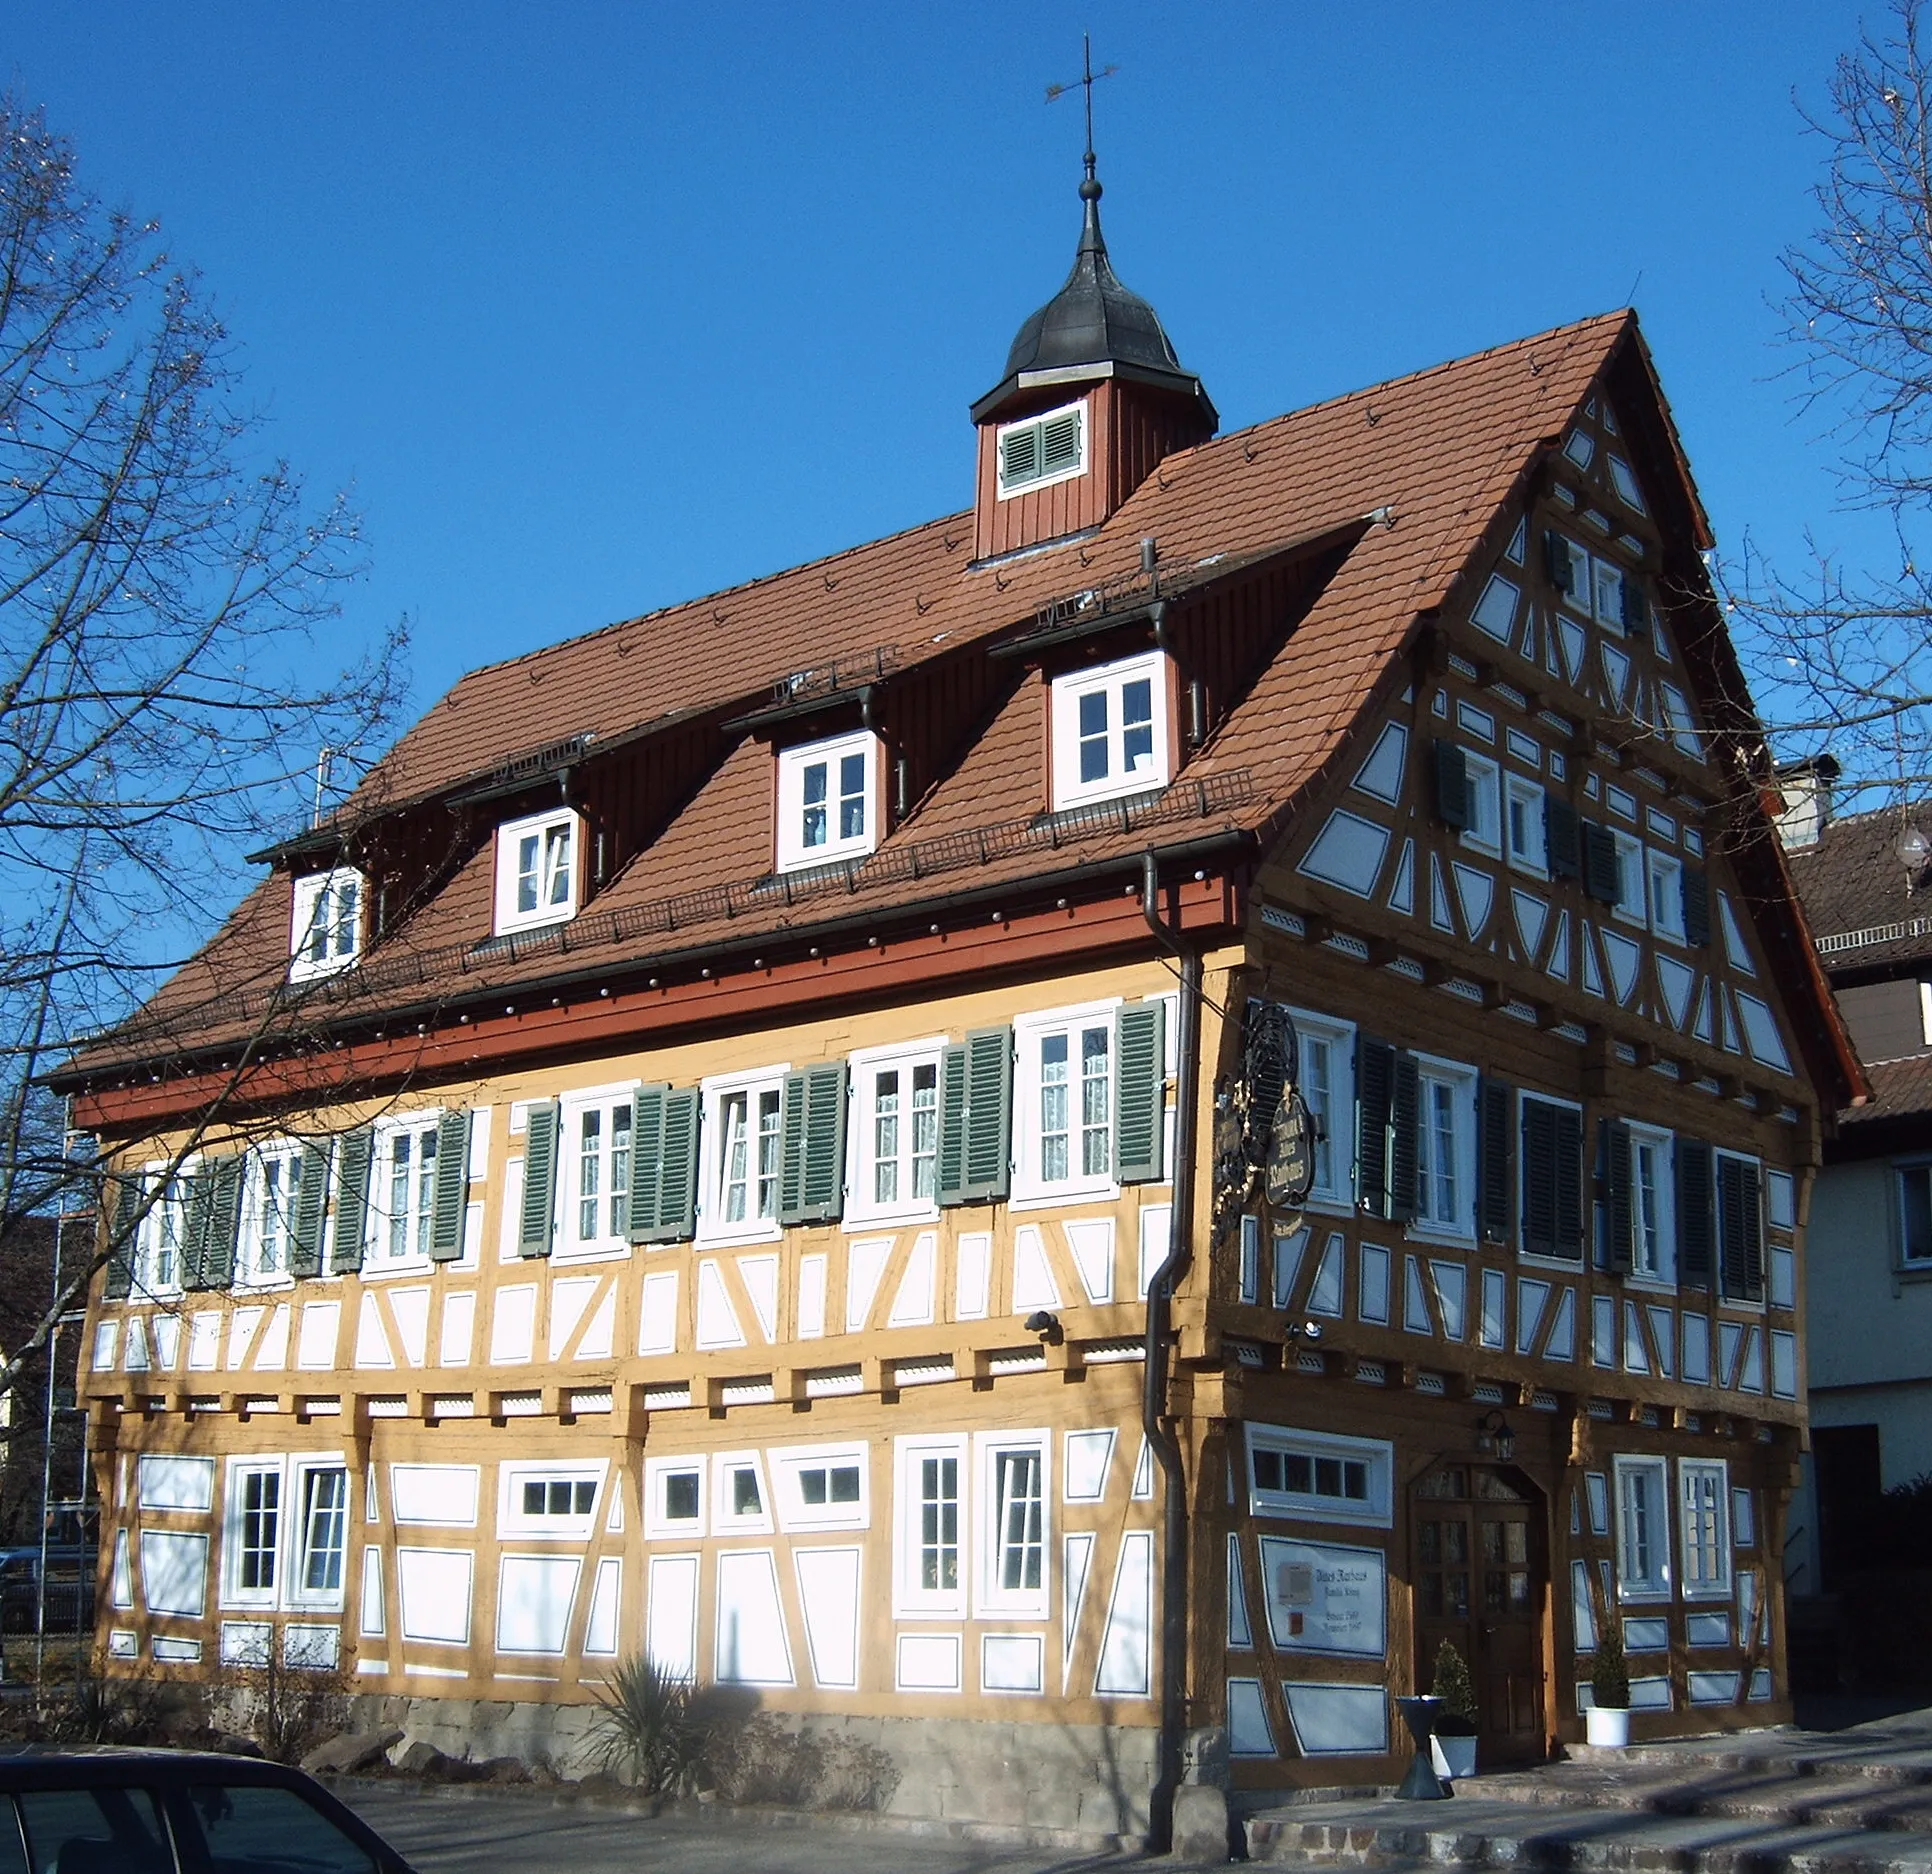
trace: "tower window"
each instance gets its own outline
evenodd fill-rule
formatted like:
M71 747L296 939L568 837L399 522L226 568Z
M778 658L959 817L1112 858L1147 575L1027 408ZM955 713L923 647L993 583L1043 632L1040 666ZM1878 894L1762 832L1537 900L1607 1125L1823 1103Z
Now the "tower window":
M1084 401L1003 426L997 431L998 485L1001 498L1080 475L1087 467L1086 405Z

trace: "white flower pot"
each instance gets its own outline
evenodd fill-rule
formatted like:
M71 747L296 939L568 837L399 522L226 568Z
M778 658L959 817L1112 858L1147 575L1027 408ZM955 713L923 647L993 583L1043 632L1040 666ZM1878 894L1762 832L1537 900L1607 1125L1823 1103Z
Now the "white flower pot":
M1436 1733L1431 1739L1433 1765L1438 1776L1455 1781L1475 1775L1477 1738L1470 1736L1444 1736Z
M1630 1714L1628 1708L1593 1707L1585 1713L1587 1742L1594 1747L1621 1748L1628 1746Z

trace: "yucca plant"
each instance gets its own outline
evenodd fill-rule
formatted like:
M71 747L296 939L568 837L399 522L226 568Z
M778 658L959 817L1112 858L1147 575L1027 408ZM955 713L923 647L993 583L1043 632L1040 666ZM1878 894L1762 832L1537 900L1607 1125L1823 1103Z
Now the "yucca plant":
M598 1708L590 1737L592 1757L606 1773L627 1778L649 1794L672 1794L703 1755L709 1729L699 1712L696 1682L671 1673L643 1654L633 1654L617 1665L605 1687L595 1692Z

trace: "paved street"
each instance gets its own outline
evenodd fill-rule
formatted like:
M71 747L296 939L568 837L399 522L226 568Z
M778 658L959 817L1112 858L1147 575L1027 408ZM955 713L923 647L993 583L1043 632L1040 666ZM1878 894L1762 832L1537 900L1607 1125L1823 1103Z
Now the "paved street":
M1078 1855L924 1838L895 1829L742 1822L695 1823L681 1819L652 1819L588 1801L562 1802L513 1790L437 1792L406 1784L348 1781L332 1787L426 1874L643 1874L737 1874L750 1867L762 1874L1075 1874L1075 1870L1126 1869L1136 1857Z

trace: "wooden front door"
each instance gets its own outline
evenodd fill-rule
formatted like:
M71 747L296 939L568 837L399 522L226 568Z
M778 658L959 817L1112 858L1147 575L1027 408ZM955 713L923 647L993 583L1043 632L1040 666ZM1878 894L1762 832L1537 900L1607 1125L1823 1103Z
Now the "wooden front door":
M1516 1472L1490 1465L1444 1463L1415 1484L1410 1497L1418 1691L1432 1689L1438 1648L1447 1637L1469 1665L1478 1703L1478 1763L1492 1765L1540 1760L1545 1750L1542 1638L1549 1581L1541 1501Z

